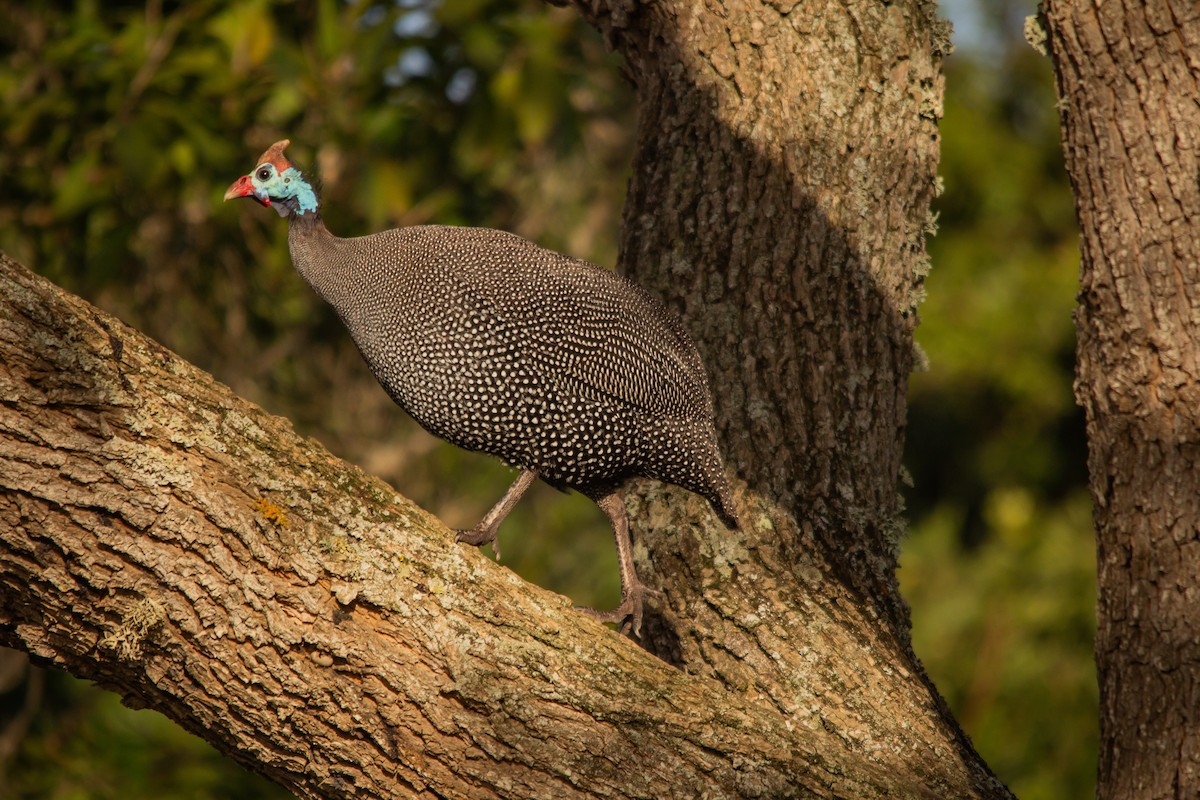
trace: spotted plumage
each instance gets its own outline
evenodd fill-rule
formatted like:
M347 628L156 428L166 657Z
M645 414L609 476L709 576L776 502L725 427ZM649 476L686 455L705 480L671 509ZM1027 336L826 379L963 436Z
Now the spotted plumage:
M336 310L380 384L401 407L430 432L464 448L489 453L523 470L516 482L476 529L459 533L460 541L495 543L496 528L536 476L563 489L575 489L596 501L612 520L621 561L623 601L617 611L597 617L640 625L644 588L633 571L627 524L619 491L630 478L644 476L679 485L707 498L727 526L737 525L713 427L711 402L703 365L677 317L640 288L609 270L547 250L512 234L481 228L418 225L345 240L331 234L321 222L313 189L283 154L285 140L264 153L254 171L231 186L225 198L249 196L289 218L289 243L294 265L307 282Z

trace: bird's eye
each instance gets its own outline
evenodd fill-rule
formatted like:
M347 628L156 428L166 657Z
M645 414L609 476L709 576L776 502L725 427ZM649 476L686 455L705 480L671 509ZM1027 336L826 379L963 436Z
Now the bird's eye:
M257 172L257 178L261 181L266 181L270 179L271 175L271 171L269 167L263 166Z

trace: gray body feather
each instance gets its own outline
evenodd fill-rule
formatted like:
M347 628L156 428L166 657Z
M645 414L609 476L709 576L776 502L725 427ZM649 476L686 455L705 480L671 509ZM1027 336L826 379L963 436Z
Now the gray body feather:
M636 285L600 267L550 251L514 235L489 229L436 226L409 227L346 240L331 235L313 214L292 217L288 242L297 270L338 313L379 382L402 408L431 433L462 447L495 455L513 466L532 470L551 484L599 498L635 475L655 478L687 488L709 499L726 524L736 526L713 426L711 397L698 353L675 316Z

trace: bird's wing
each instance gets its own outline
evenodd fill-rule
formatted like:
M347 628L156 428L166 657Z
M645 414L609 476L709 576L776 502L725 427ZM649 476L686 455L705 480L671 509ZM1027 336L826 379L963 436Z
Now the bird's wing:
M486 239L493 263L505 265L502 280L472 281L471 292L501 328L499 334L523 349L526 361L548 381L566 390L612 398L639 409L650 418L661 416L697 420L711 417L711 403L704 368L679 319L641 288L596 265L546 250L508 233Z

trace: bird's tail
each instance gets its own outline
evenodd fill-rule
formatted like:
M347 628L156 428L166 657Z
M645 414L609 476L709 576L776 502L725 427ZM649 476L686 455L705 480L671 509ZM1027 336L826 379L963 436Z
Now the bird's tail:
M728 483L722 480L722 485L716 488L716 492L708 497L709 501L717 515L730 530L741 530L740 521L734 508Z

